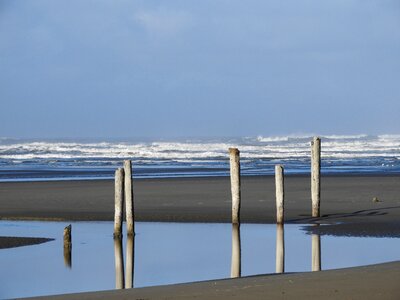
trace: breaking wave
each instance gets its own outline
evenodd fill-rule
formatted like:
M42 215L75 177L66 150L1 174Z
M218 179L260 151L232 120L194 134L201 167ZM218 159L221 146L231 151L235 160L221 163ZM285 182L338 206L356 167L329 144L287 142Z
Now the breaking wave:
M98 141L94 142L76 141L27 141L0 137L0 180L51 178L52 179L67 178L112 178L113 170L125 159L133 159L135 177L208 176L228 175L228 148L237 147L241 150L242 174L253 175L272 174L274 165L278 163L285 165L285 172L299 174L309 172L310 141L313 135L296 136L250 137L235 139L136 142L120 141ZM345 172L349 173L368 172L392 173L400 171L400 135L385 135L373 136L362 134L358 135L333 135L321 136L322 144L322 172Z

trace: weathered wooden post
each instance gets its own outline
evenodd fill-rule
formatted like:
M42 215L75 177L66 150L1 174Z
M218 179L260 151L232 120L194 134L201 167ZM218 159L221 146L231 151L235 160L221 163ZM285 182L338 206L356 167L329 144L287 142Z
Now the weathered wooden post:
M277 228L276 245L276 273L284 273L285 252L284 241L284 225L282 224L277 224Z
M122 228L123 216L124 184L124 171L122 168L118 168L115 172L115 206L114 227L114 238L121 238L122 236Z
M126 257L126 271L125 284L125 288L131 288L133 287L134 273L134 239L135 239L134 235L130 235L127 237L127 241L126 248L127 246Z
M232 249L231 270L231 278L236 278L241 276L241 250L240 229L240 224L232 224Z
M134 213L133 196L132 175L132 165L131 160L125 160L124 163L124 174L125 172L124 180L125 200L127 231L128 236L130 235L134 235Z
M321 141L319 137L314 137L311 143L311 187L312 209L312 217L320 217L320 176L321 154Z
M72 254L71 256L72 248L72 241L71 243L72 236L71 234L72 228L71 224L64 228L63 236L64 262L67 267L71 268L72 266Z
M321 269L321 242L320 235L318 234L312 234L312 271L320 271Z
M229 148L230 158L230 177L231 183L232 205L232 224L240 224L240 203L241 199L240 180L240 151L236 148Z
M276 208L277 224L283 224L284 222L284 169L282 165L276 165L275 168L275 174L276 194Z
M122 241L122 237L114 237L114 242L115 262L116 282L116 289L124 289L124 271L123 254Z

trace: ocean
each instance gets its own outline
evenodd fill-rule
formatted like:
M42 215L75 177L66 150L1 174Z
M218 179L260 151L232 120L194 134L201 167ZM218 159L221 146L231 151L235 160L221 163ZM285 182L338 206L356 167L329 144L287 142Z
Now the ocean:
M300 136L254 137L206 139L165 140L143 141L117 140L28 140L8 138L0 138L0 181L76 180L81 179L113 179L115 169L122 166L122 160L131 159L133 164L133 177L138 178L224 176L229 175L229 161L228 148L237 147L241 151L241 175L272 175L276 164L284 164L285 174L310 174L310 143L312 136ZM400 174L400 135L329 135L321 137L322 158L321 169L322 174Z

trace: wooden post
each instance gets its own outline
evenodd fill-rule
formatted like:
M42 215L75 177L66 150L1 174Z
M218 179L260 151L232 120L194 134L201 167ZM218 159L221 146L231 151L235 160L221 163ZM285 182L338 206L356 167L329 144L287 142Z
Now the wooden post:
M72 254L71 256L72 249L71 234L72 228L71 224L64 228L63 237L64 258L64 262L67 267L71 268L72 266Z
M231 183L232 205L232 224L240 224L240 203L241 199L240 180L240 151L236 148L229 148L230 158L230 177Z
M311 143L311 187L312 209L312 217L320 217L320 175L321 153L321 141L319 137L314 137Z
M130 235L134 235L134 214L133 197L132 176L132 164L130 160L125 160L124 163L124 171L125 175L124 178L125 185L124 183L125 194L126 216L127 228L127 232L128 236Z
M284 273L285 250L284 243L284 225L282 224L277 224L277 228L276 245L276 273Z
M240 224L232 224L232 249L231 270L231 278L236 278L241 276L241 249L240 228Z
M114 238L121 238L122 236L122 228L123 214L124 186L124 171L122 168L118 168L115 172L115 206L114 227Z
M312 234L312 271L320 271L321 269L321 242L320 235L318 234ZM320 225L315 225L318 226Z
M127 237L127 241L126 248L127 246L126 257L126 267L125 288L133 288L134 274L134 239L135 239L134 235L131 235Z
M276 194L276 208L277 224L283 224L284 222L284 169L282 165L276 165L275 168L275 174Z
M124 289L124 269L123 256L122 241L122 237L115 237L114 235L114 244L115 262L116 282L116 289Z

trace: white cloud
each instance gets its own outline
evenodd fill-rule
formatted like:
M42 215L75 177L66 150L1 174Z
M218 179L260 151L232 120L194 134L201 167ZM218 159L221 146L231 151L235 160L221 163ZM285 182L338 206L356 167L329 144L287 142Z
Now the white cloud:
M159 10L147 11L143 11L136 13L134 17L136 21L144 27L148 33L165 37L174 36L179 34L189 28L192 23L192 17L189 13L182 11L175 11L163 9L157 9Z

